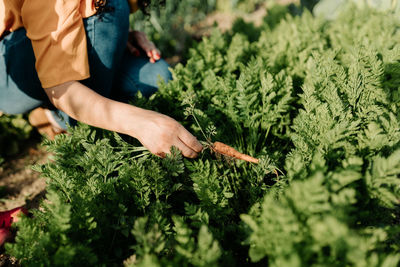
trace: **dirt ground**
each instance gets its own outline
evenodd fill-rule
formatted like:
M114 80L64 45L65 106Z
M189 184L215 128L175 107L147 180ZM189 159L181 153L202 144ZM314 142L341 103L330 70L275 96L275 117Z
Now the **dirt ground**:
M27 205L28 208L34 208L38 206L39 200L44 196L46 184L44 179L40 177L40 174L32 170L32 166L36 164L42 164L46 162L49 155L40 145L40 138L35 137L26 144L26 148L18 155L12 158L6 159L6 161L0 168L0 211L8 210L23 205Z
M207 18L194 27L194 35L199 38L205 35L209 35L210 31L213 27L214 24L218 25L218 28L224 32L230 30L232 26L236 19L241 18L248 23L252 23L256 26L260 26L264 18L267 14L266 4L262 4L253 12L249 14L238 12L233 14L229 12L214 12L207 16ZM299 3L299 0L276 0L276 3L283 5L288 5L294 3Z

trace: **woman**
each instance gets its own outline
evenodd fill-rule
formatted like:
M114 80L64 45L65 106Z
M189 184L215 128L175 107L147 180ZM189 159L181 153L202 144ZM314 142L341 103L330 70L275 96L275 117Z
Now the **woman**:
M9 114L23 113L42 106L50 109L36 109L29 118L33 124L40 127L48 121L52 124L51 131L62 131L66 129L66 124L73 124L76 120L98 127L129 135L136 138L153 154L163 157L174 146L181 150L183 155L194 159L203 148L197 139L175 120L165 115L126 104L139 90L146 96L156 91L157 77L161 76L166 82L170 77L167 64L160 58L160 53L152 43L148 41L144 34L139 32L129 32L129 13L145 7L149 4L143 0L7 0L0 0L0 110ZM10 216L5 214L0 219L10 220ZM139 55L142 48L146 55Z

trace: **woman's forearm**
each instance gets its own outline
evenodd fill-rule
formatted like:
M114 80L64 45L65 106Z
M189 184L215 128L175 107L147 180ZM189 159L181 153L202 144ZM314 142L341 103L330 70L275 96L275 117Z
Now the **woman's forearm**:
M98 94L94 91L77 81L71 81L45 90L50 100L55 107L63 111L71 117L77 120L93 126L129 135L136 138L147 148L154 154L161 156L168 154L172 145L181 150L182 154L187 157L194 158L203 148L196 138L192 135L181 125L173 119L162 114L112 100Z
M93 126L109 130L132 135L134 130L129 120L134 119L135 113L140 113L140 109L136 107L109 99L102 96L77 81L72 81L45 90L50 100L55 107L63 111L71 117L77 120Z

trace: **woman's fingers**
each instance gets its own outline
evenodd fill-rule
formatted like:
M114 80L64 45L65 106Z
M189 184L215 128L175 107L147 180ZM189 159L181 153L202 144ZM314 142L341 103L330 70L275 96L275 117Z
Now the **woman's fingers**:
M170 147L164 149L164 151L156 153L156 155L161 157L163 158L168 154L170 153L170 150L172 146L173 146L180 150L183 156L189 158L196 158L199 152L201 152L203 148L202 146L194 136L189 133L186 129L182 127L181 129L181 133L175 137L173 141L170 145Z
M154 58L157 60L160 60L161 58L161 54L159 50L158 49L154 50L156 51L155 54Z
M134 32L135 38L138 44L143 50L147 52L148 51L155 48L155 44L150 41L149 41L147 37L143 32L136 31Z
M157 152L159 153L155 153L155 155L161 158L165 158L166 156L167 155L163 152Z
M197 139L196 137L195 137L182 126L182 129L179 134L178 137L185 145L195 152L199 153L200 152L203 150L203 147Z
M149 40L148 39L146 35L142 32L135 31L135 37L138 44L146 53L146 55L151 59L149 60L153 63L158 60L161 59L161 55L160 51L156 48L155 44Z
M131 135L139 140L151 153L161 157L165 157L165 155L170 153L170 150L173 146L180 150L183 156L190 158L195 158L199 152L201 152L203 148L197 139L180 124L175 120L165 115L156 112L143 109L139 109L134 115L135 117Z
M128 48L133 55L138 56L140 55L139 49L135 47L135 45L144 51L149 58L150 62L153 63L161 59L161 54L159 50L157 48L154 43L149 40L148 39L145 33L138 31L131 31L128 44Z
M153 56L151 56L155 61L156 59L156 61L161 59L161 55L160 51L156 48L151 50L151 55Z
M154 154L159 157L164 158L165 158L167 154L170 154L170 150L172 147L173 146L180 150L183 156L189 158L195 158L197 157L197 153L185 144L178 138L175 141L169 149L163 149L166 151L155 152Z
M195 158L197 157L197 153L185 144L178 138L175 142L175 146L181 151L182 155L188 158Z
M155 48L155 49L148 50L146 53L149 58L151 63L155 63L157 61L161 59L161 54L159 50Z

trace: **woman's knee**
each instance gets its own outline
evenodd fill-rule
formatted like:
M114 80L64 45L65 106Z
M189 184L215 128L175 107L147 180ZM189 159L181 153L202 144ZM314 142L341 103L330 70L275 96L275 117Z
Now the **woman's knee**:
M138 80L139 84L143 84L149 86L157 88L160 81L162 81L166 83L173 78L172 77L170 70L169 72L169 66L166 62L165 60L161 59L154 63L147 62L142 68L141 68L139 73Z
M22 101L15 101L15 102L11 100L7 103L1 103L0 101L0 110L1 112L6 114L11 115L23 114L28 112L35 108L40 106L42 103L38 101L39 102L34 101L27 103L22 103Z
M19 108L19 107L8 106L0 105L0 113L3 113L9 115L14 115L26 113L28 111Z
M162 59L154 63L150 63L148 58L144 57L135 57L129 54L125 54L121 66L116 82L117 95L121 94L125 98L133 98L139 90L143 95L147 97L154 93L158 90L158 85L160 81L167 82L173 78L169 70L169 65Z

